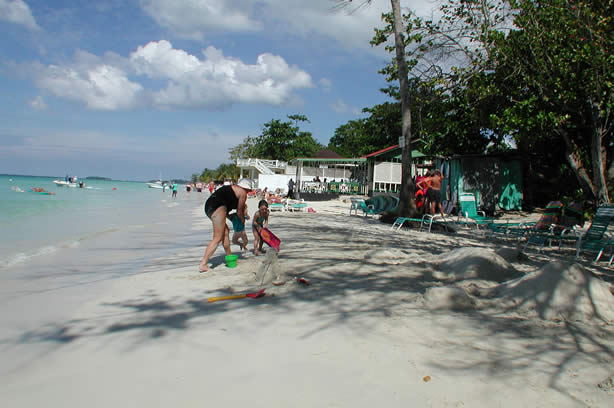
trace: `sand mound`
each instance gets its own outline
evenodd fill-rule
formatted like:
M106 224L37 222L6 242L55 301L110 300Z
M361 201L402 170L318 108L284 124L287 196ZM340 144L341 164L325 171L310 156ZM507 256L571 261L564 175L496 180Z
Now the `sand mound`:
M435 287L427 289L424 298L427 305L430 309L440 309L463 310L472 309L475 305L474 301L463 289L454 287Z
M404 263L408 261L412 255L409 251L402 250L398 249L378 249L367 251L363 259L365 263L378 264L387 264L396 265Z
M443 257L439 265L440 273L436 272L432 275L438 279L456 281L454 280L477 279L501 282L516 278L522 275L507 261L501 256L489 249L473 247L467 248L459 248L450 252Z
M554 261L547 264L540 269L521 278L502 284L497 292L512 302L518 310L534 311L543 319L549 320L562 318L569 320L590 320L596 318L614 323L614 299L607 284L588 272L578 264Z
M494 252L503 258L508 262L512 262L519 261L527 259L526 255L520 250L516 248L505 247L501 247Z

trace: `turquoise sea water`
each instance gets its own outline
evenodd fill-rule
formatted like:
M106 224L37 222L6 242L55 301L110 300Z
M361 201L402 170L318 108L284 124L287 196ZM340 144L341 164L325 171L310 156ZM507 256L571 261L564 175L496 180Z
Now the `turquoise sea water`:
M189 229L191 217L195 208L202 205L205 195L196 193L187 194L183 188L176 199L171 199L171 192L148 188L145 183L98 180L84 180L86 188L57 187L53 182L54 178L1 175L0 181L0 269L30 262L38 258L64 251L66 256L79 256L79 248L87 247L88 242L106 237L113 240L114 244L137 248L150 245L155 233L180 236ZM41 187L56 195L45 195L29 192L30 187ZM170 238L168 246L169 251L179 245L176 238ZM165 249L159 248L158 253Z

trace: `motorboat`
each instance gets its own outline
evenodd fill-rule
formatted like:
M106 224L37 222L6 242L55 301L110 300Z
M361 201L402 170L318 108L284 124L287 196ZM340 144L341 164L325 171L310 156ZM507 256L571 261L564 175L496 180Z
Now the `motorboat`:
M56 180L52 181L58 186L63 187L71 187L75 188L78 187L78 183L76 182L76 178L70 178L67 182L67 180Z
M164 189L167 187L165 183L160 180L158 180L158 181L146 183L147 184L149 188Z

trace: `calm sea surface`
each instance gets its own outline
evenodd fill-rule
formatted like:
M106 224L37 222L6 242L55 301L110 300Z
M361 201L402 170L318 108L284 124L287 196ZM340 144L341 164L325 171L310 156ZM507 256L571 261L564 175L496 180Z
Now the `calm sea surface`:
M57 187L53 182L54 178L1 175L0 183L0 269L20 265L52 255L57 263L57 253L63 251L65 256L79 256L80 249L87 248L89 243L97 242L99 246L102 239L108 239L114 246L146 249L155 246L156 254L162 254L166 251L173 251L206 239L188 235L194 212L202 203L206 197L196 192L186 193L184 186L179 190L178 198L172 199L170 190L153 189L141 182L129 182L98 180L84 180L86 188ZM43 195L30 192L30 187L41 187L56 195ZM121 256L127 260L131 256Z

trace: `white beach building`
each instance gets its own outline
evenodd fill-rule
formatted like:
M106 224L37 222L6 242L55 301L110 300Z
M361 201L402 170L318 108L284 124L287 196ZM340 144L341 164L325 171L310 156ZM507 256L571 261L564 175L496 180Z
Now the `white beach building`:
M289 163L275 160L266 160L254 158L244 159L238 159L236 163L241 171L241 177L248 177L255 181L256 188L274 191L278 189L283 194L287 193L289 179L293 179L296 184L296 193L323 194L350 194L371 195L376 192L398 192L401 184L401 149L398 145L389 147L359 158L343 158L335 153L328 151L317 152L316 157L308 158L296 158ZM421 152L413 151L412 175L420 175L433 165L431 161L427 160Z

